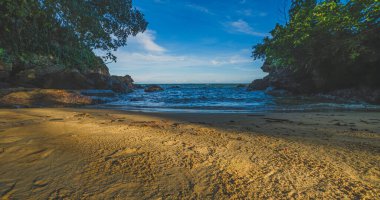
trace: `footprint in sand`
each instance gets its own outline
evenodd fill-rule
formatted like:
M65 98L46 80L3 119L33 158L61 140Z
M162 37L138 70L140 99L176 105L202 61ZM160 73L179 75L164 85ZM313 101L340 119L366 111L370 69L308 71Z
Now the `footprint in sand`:
M90 117L90 114L86 113L78 113L80 114L75 114L74 117Z
M163 144L167 146L172 146L177 144L178 142L174 140L167 140L169 141L165 141L161 144Z
M42 159L46 158L51 155L51 154L55 151L51 149L52 150L47 150L41 153L40 155Z
M63 121L65 119L61 118L54 118L52 119L48 120L50 121Z
M48 185L49 182L47 180L40 178L38 178L33 181L33 185L34 189L39 189L44 187Z
M47 148L41 149L40 149L35 148L31 149L24 151L24 155L23 158L29 157L35 159L44 159L50 156L54 151L53 149L45 149Z
M127 156L135 154L137 151L138 153L139 148L124 148L126 149L122 149L115 151L106 157L106 160L110 160L109 159L118 157L123 156Z

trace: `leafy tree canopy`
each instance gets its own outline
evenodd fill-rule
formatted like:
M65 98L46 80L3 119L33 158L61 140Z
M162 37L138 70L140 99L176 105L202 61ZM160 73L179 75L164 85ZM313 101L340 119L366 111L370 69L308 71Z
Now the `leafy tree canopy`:
M62 61L72 65L77 65L87 61L97 60L92 50L96 49L106 52L105 60L115 61L117 59L111 52L126 44L128 36L135 35L140 32L145 31L147 24L142 13L132 7L132 0L0 0L0 47L6 50L9 54L18 56L30 53L53 56Z
M263 59L274 68L283 67L288 68L296 72L313 75L317 74L323 78L326 83L326 87L348 87L361 85L380 86L380 4L379 0L307 0L292 0L291 7L289 13L289 21L283 25L277 24L275 28L271 31L271 36L264 39L263 43L253 46L253 57L256 59Z

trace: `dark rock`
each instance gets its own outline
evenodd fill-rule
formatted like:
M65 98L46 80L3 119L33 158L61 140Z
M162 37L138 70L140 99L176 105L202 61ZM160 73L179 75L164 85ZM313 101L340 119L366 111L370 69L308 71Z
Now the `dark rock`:
M10 75L8 71L2 70L0 70L0 81L7 81L8 80Z
M260 90L264 90L270 86L270 84L269 79L265 78L261 79L257 79L255 80L250 84L248 85L247 90L250 91Z
M49 89L61 89L84 90L91 89L112 90L116 92L124 93L133 91L134 86L132 78L128 75L123 77L121 76L109 76L108 70L100 69L98 71L94 70L86 70L84 73L76 69L60 69L56 70L48 69L46 71L39 69L26 69L28 70L23 70L14 75L12 83L15 85L19 86L35 88L35 87Z
M235 87L239 88L243 88L248 87L244 84L239 84Z
M129 75L127 75L123 77L121 76L111 76L111 89L116 92L126 93L131 92L132 92L134 87L133 80Z
M11 86L9 83L5 82L0 82L0 89L8 88L12 87Z
M0 82L5 82L13 86L19 86L33 88L60 89L85 90L92 89L111 90L124 93L132 91L134 87L132 78L129 76L110 76L109 71L107 67L99 57L99 62L93 66L89 66L74 68L68 68L58 64L52 59L48 57L38 56L34 56L29 63L17 62L16 60L11 66L0 64Z
M94 86L93 82L77 70L74 70L70 71L64 71L53 73L47 74L43 77L34 81L34 84L42 88L46 88L47 89L51 88L56 89L72 89L76 90L85 89L90 89L94 88Z
M288 96L292 94L288 91L283 89L274 89L273 87L269 87L265 89L265 93L273 96Z
M91 88L93 88L101 90L105 90L110 89L110 87L112 83L110 76L105 75L100 73L87 73L89 74L85 74L85 76L87 79L91 84Z
M81 94L86 96L103 97L114 97L116 96L115 92L114 92L111 90L85 90L81 91Z
M157 85L152 85L146 88L145 89L144 91L147 92L152 92L163 91L163 88Z
M361 87L359 88L353 88L345 89L335 90L325 93L325 94L342 99L348 100L349 99L355 101L364 101L370 103L376 104L380 104L380 89L376 89L365 87Z
M62 90L48 89L17 89L13 91L6 91L5 95L0 97L0 107L33 107L50 106L54 107L75 106L90 105L98 102L87 96L84 96L75 91Z
M177 89L181 87L177 85L176 85L174 86L168 87L172 89Z
M268 75L262 79L258 79L253 81L248 87L248 91L260 90L264 90L269 87L273 87L275 89L287 90L292 93L297 94L305 94L312 93L315 89L312 79L309 77L300 73L296 73L286 68L281 68L277 69L272 69ZM264 68L270 68L269 66ZM265 69L268 70L270 69Z
M9 81L11 71L11 67L12 68L10 64L5 64L0 61L0 82L4 82Z
M380 88L360 87L354 87L342 89L335 85L328 85L326 79L316 72L307 73L298 71L299 72L292 71L289 67L275 68L269 65L265 62L261 69L265 72L270 73L262 79L255 80L248 86L247 90L251 91L258 90L264 90L268 94L276 96L293 95L311 95L317 97L327 98L331 100L344 102L351 101L363 101L375 104L380 104Z

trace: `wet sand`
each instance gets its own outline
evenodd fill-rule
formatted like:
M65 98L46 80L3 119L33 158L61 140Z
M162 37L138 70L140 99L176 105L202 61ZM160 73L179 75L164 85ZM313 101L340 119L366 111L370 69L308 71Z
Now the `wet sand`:
M310 199L314 198L319 199L380 199L380 113L372 112L281 113L261 114L150 114L89 109L0 109L0 198L5 199Z

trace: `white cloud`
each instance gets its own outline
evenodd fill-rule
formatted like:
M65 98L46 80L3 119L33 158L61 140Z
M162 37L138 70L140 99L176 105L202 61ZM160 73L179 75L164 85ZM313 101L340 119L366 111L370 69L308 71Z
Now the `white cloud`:
M263 77L265 75L259 67L263 64L259 61L252 61L249 56L245 54L231 55L209 55L205 56L185 55L171 55L166 53L158 54L154 54L147 52L139 52L119 51L114 54L118 57L118 62L116 63L109 64L111 74L123 75L128 74L132 76L136 82L141 83L208 83L249 82L255 79Z
M255 31L254 30L247 22L241 19L239 19L239 20L227 23L228 29L228 31L238 32L243 33L248 35L264 37L269 35L268 33L264 33Z
M264 17L268 15L268 13L264 12L254 11L250 9L245 9L241 10L237 10L236 12L241 15L243 15L249 17Z
M193 9L207 14L214 15L213 11L212 13L208 8L198 5L194 4L189 4L186 6Z
M244 57L240 55L231 55L233 56L229 56L221 58L212 59L210 62L212 65L220 65L233 64L237 64L250 63L253 61L248 57Z
M260 68L261 63L252 62L250 55L249 49L243 49L234 53L226 54L195 55L189 54L172 54L177 51L174 49L167 49L161 46L155 39L156 33L152 30L147 30L144 34L139 34L135 37L129 39L128 46L121 48L113 54L117 57L117 63L112 63L108 64L111 74L120 75L130 74L136 82L143 83L196 83L217 82L221 83L232 82L249 82L254 79L262 77L263 73Z
M131 38L129 42L132 43L137 43L141 45L145 50L149 52L162 53L166 51L166 49L155 42L155 32L151 30L147 30L143 33L140 33L134 37Z

